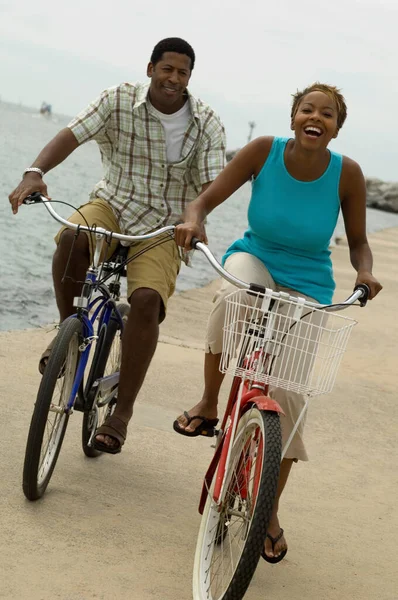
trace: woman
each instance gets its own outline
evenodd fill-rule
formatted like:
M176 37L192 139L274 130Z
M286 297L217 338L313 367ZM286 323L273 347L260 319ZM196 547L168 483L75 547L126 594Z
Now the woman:
M244 281L257 283L278 291L284 291L324 304L331 303L335 286L329 249L329 243L336 224L340 208L342 209L352 265L357 272L355 284L368 284L371 299L383 288L372 274L372 256L366 236L366 193L364 176L357 162L328 150L329 142L337 136L346 119L347 111L344 98L336 87L316 83L294 95L291 113L291 128L294 132L294 139L262 137L250 143L238 153L206 191L188 206L184 214L184 223L176 228L176 242L188 250L193 236L205 241L204 219L213 209L224 201L249 179L253 180L251 198L248 211L249 228L242 238L232 244L223 259L225 269ZM174 422L174 429L179 433L190 436L198 435L205 429L213 429L217 421L217 402L223 375L219 370L225 302L223 298L235 288L230 284L223 282L210 315L206 334L205 387L201 401ZM278 562L286 554L287 544L278 520L279 500L294 461L307 459L300 426L291 443L282 464L276 502L265 542L263 557L270 562ZM281 420L283 441L288 437L305 399L298 394L275 389L274 395L287 416Z

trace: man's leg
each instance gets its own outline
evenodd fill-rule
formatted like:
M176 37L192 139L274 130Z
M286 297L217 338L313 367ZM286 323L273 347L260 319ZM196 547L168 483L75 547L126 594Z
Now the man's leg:
M67 229L62 232L60 238L59 243L53 257L53 278L56 300L60 316L60 323L74 312L73 303L73 298L80 295L86 272L88 268L90 259L89 252L89 244L87 234L81 233L76 239L74 231ZM68 269L65 274L65 269L68 264ZM71 254L72 245L73 249Z
M159 334L159 320L162 300L156 291L144 287L135 291L130 298L131 306L126 328L123 334L122 349L122 357L120 381L118 391L118 399L115 414L127 424L133 415L133 405L143 382L150 363L156 348Z
M140 288L133 293L130 300L131 306L127 324L122 336L122 358L117 400L114 416L118 418L127 425L132 417L134 403L143 383L149 366L156 348L159 334L159 319L162 301L159 295L156 291L146 288ZM117 447L120 443L115 439L107 435L98 434L95 439L111 447Z
M137 255L128 265L128 293L131 306L127 324L122 339L122 358L120 378L115 411L112 416L118 419L116 426L122 435L123 424L127 425L132 417L134 403L145 378L149 366L157 345L159 330L159 324L164 318L168 299L174 291L176 279L180 264L178 252L174 240L169 240L165 243L150 249L146 252L139 254L146 246L151 244L150 240L135 245L131 248L129 256ZM96 441L112 448L116 448L120 445L118 440L111 435L99 433L95 437Z

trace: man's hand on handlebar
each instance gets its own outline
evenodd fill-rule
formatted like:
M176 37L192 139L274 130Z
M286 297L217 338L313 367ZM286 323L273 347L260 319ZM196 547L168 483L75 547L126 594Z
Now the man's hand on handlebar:
M206 232L203 223L199 224L196 222L189 221L184 223L177 225L175 229L175 239L176 243L187 251L190 251L192 248L191 242L194 237L206 244L208 243Z
M32 173L26 173L23 179L17 187L9 196L9 201L11 205L13 214L17 214L19 208L22 204L25 198L29 196L34 192L38 192L44 196L48 197L47 187L41 177L38 173L30 172Z

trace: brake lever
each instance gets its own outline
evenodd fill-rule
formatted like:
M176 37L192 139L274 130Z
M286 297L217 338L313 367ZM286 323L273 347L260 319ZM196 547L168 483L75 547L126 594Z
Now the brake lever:
M43 195L39 192L34 192L25 198L22 203L26 205L29 205L38 203L42 202L41 196Z
M355 286L354 291L355 291L359 289L363 292L363 296L358 299L361 307L363 307L366 305L369 298L370 293L370 289L368 285L366 284L357 284L359 285Z

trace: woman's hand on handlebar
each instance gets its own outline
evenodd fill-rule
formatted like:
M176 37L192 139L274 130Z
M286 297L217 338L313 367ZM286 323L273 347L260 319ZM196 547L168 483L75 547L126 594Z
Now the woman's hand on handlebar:
M48 197L47 187L39 174L32 172L30 173L26 173L23 179L17 187L9 196L9 201L11 205L13 214L17 214L19 208L22 204L25 198L29 196L34 192L38 192L44 196Z
M360 284L364 284L368 286L370 290L369 299L373 299L381 290L383 286L379 282L372 274L366 271L359 271L355 285L356 286Z
M198 224L197 222L187 221L187 222L177 225L175 229L175 239L176 243L187 251L192 250L191 242L194 237L198 239L206 244L208 243L206 232L203 223Z

